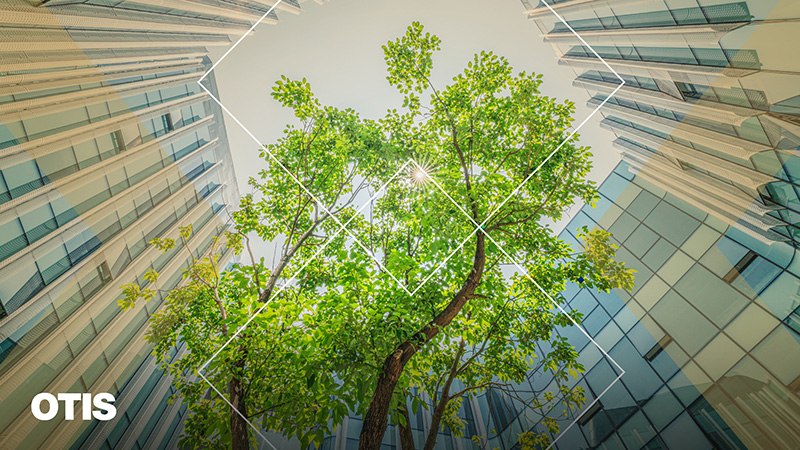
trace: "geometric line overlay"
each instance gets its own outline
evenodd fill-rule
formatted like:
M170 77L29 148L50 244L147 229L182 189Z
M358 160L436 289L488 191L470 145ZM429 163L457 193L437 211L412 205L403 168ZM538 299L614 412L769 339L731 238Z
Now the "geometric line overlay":
M545 1L541 1L580 41L588 49L620 80L620 84L599 104L513 192L480 224L476 223L463 209L459 208L476 227L474 232L461 242L457 249L450 254L445 261L439 264L423 282L417 288L408 294L413 294L443 265L462 247L470 237L483 227L499 210L510 199L535 175L542 166L546 163L612 98L625 83L619 74ZM624 370L589 334L586 330L539 286L518 263L512 263L563 313L567 315L572 322L574 326L578 327L581 331L620 372L607 388L598 395L575 419L572 423L560 432L547 449L551 449L559 439L625 374ZM226 112L228 116L242 128L258 146L263 145L246 126L201 83L216 67L220 63L283 1L279 0L249 28L198 81L198 85ZM205 380L214 391L245 420L264 441L268 443L273 450L278 450L242 413L235 409L223 394L201 373L208 365L266 306L266 303L254 313L251 317L198 371L198 375ZM334 216L330 216L341 228L331 237L337 237L343 230L354 237L346 228L347 223L343 224ZM511 259L505 250L488 234L484 233L507 258ZM304 266L299 269L298 273L328 246L326 242ZM414 164L420 170L425 170L411 159L398 170L398 174L410 164ZM296 279L292 278L280 288L274 295L278 295ZM455 203L433 179L428 177L449 199ZM281 163L270 154L276 163L292 176ZM368 201L358 212L362 210L370 202ZM306 189L296 178L301 188ZM397 173L384 187L395 178ZM307 190L308 195L314 196ZM364 246L356 239L359 245ZM328 243L333 241L329 238Z

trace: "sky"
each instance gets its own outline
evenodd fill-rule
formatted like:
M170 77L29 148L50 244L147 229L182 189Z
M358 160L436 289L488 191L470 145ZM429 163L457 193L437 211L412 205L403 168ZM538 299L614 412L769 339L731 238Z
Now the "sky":
M490 51L507 58L516 71L534 72L543 75L542 93L562 100L567 98L576 102L575 125L581 123L593 110L586 105L589 95L584 89L571 86L575 76L570 67L559 65L552 47L544 41L537 26L526 18L522 4L517 0L332 0L321 5L308 1L302 4L303 12L299 15L279 12L279 22L275 25L262 23L216 66L215 71L221 102L255 137L256 141L230 117L225 117L240 193L252 192L246 181L267 165L258 155L259 143L275 143L286 124L297 124L291 110L281 108L270 96L271 88L282 75L298 79L305 77L322 103L342 108L352 108L365 118L379 118L389 109L401 107L401 96L386 80L386 72L381 45L402 35L412 21L418 21L430 32L442 39L441 50L434 57L433 83L441 87L462 70L475 53ZM580 129L581 144L592 147L595 167L589 177L600 183L619 161L618 153L611 145L611 133L599 128L600 115L596 115ZM210 57L216 63L229 48L213 48ZM562 220L555 228L564 226L567 220ZM574 207L569 213L574 214L580 208ZM256 253L267 252L266 246Z

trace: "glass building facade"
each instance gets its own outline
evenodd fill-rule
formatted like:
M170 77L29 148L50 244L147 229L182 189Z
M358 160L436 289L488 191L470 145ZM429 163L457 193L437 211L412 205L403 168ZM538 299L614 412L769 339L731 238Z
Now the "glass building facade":
M573 284L568 290L569 305L584 314L583 327L627 373L556 442L559 449L790 449L800 447L800 396L800 328L797 320L800 303L800 266L795 245L781 242L767 244L637 175L633 165L623 161L603 183L597 208L583 207L561 236L578 247L574 231L582 226L599 227L612 232L620 248L617 256L637 271L634 291L600 294ZM586 372L580 383L591 401L618 376L611 364L577 330L565 328L564 332L577 347Z
M206 46L229 45L271 8L271 3L240 0L216 0L167 2L147 0L7 0L0 3L0 448L47 448L175 448L186 410L180 403L166 402L173 391L170 380L157 366L143 337L149 316L161 306L163 295L123 312L117 303L124 283L148 284L141 276L150 268L162 273L155 288L166 291L178 284L191 255L214 250L229 258L227 249L211 247L214 238L225 228L225 205L238 204L238 193L221 109L196 82L211 68ZM30 412L31 399L40 392L108 392L116 396L117 416L108 422L73 420L37 421ZM147 243L155 237L177 237L177 227L191 224L194 232L186 245L180 244L165 254ZM297 1L283 0L276 11L299 13ZM213 72L202 83L217 96ZM264 22L276 22L274 12Z
M566 293L571 306L584 314L584 328L627 373L555 443L558 449L800 449L800 263L797 258L800 167L797 151L800 144L800 54L788 43L800 38L798 3L793 1L657 0L565 0L548 2L586 42L581 42L544 4L523 0L527 13L556 52L560 62L575 71L575 85L588 89L588 105L596 107L621 83L585 44L589 44L626 82L601 110L601 125L613 133L614 145L622 152L622 161L602 185L598 208L583 207L561 236L578 247L574 232L583 225L609 230L620 247L618 257L637 270L635 291L600 294L573 284ZM586 372L580 382L591 401L618 376L612 364L574 328L563 331L576 345ZM500 448L515 448L513 437Z
M596 108L621 82L593 53L592 48L627 82L601 110L601 126L614 132L614 144L640 176L765 243L795 241L800 230L800 199L798 195L800 161L795 153L800 143L800 77L800 54L786 43L799 38L797 2L789 0L734 1L718 0L572 0L550 1L551 6L586 42L581 42L545 5L523 0L528 14L557 53L560 64L572 67L576 76L574 84L590 91L589 105Z

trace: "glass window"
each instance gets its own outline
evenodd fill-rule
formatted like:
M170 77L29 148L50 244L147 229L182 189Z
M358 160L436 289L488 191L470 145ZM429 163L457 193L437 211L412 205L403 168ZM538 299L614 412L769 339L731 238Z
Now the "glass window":
M130 161L126 164L126 170L129 175L131 185L132 184L136 184L150 175L151 175L163 167L159 153L148 153L141 156L134 160Z
M111 197L109 187L105 177L101 177L91 180L64 195L74 206L77 213L82 214L90 210Z
M662 432L661 437L671 449L694 450L711 450L715 447L713 447L697 425L691 418L688 413L683 413L666 429ZM698 416L702 416L706 418L713 416L719 419L717 413L710 406L705 410L707 414L700 414L698 410ZM728 445L720 448L729 448Z
M743 138L766 145L771 145L771 144L761 123L757 117L751 118L744 121L737 129L738 134ZM791 168L784 166L785 169L789 170Z
M654 209L659 200L660 199L647 191L642 191L630 205L625 210L640 220L644 220L647 215Z
M75 277L71 276L65 281L60 282L55 286L55 290L51 295L59 320L63 321L77 309L83 302L83 297Z
M594 336L610 321L610 317L603 308L595 308L593 312L584 318L582 324L587 332L592 336Z
M718 67L726 67L728 64L728 60L721 48L696 48L689 51L693 54L699 64L702 65ZM687 55L686 56L687 61L691 61L691 57Z
M126 103L121 99L110 99L107 103L110 113L113 116L124 114L131 111L130 110Z
M15 262L15 263L0 270L0 298L6 311L10 314L21 306L43 288L44 284L37 267L33 260L26 259Z
M161 89L161 96L164 102L186 96L187 94L187 89L186 85L178 85L174 86L168 87Z
M800 359L800 343L790 330L785 327L778 327L755 348L751 354L769 370L774 375L783 383L787 385L800 377L800 367L797 363Z
M113 134L109 134L98 137L96 141L101 158L104 160L110 157L119 153L119 149Z
M620 427L618 431L621 438L627 447L637 449L642 447L656 435L655 431L641 411L639 411L632 416L628 421Z
M618 242L624 242L628 238L639 223L634 217L624 212L608 230Z
M655 306L651 311L651 315L655 320L689 355L694 355L718 332L717 328L690 305L674 291L670 290Z
M611 321L598 333L595 339L598 345L605 349L613 347L622 337L623 333L615 323Z
M119 203L117 207L118 216L120 217L120 224L123 229L127 228L128 226L136 220L137 214L134 205L132 201L128 200L123 203Z
M604 358L588 371L584 377L592 390L594 392L598 394L606 390L611 383L617 378L618 374L612 367L608 361Z
M9 189L5 181L2 171L0 171L0 203L4 203L10 200L11 196L9 192Z
M627 339L623 339L608 353L626 372L622 379L627 387L630 391L637 403L642 403L650 397L663 383L647 363L639 354Z
M625 189L630 183L629 181L623 178L616 173L612 173L602 184L599 189L601 193L612 201L616 200L617 198Z
M73 209L71 204L63 197L60 196L50 202L59 227L63 226L72 220L77 217L77 212Z
M150 196L149 191L143 193L134 199L137 214L140 216L144 214L152 208L153 206L152 200Z
M772 315L766 312L755 303L751 303L725 330L729 336L747 351L750 351L759 341L770 333L779 323L777 319Z
M27 140L26 134L21 122L13 122L11 123L4 123L0 124L0 148L5 148L17 145L21 142L26 142Z
M112 195L116 195L128 188L129 186L128 178L127 173L124 167L119 167L107 173L106 178L110 187L111 193Z
M73 173L78 170L78 165L74 154L71 147L56 152L48 154L36 159L42 174L50 180L55 180Z
M650 364L658 375L663 379L668 379L676 373L681 365L685 364L688 360L688 356L676 345L670 345L666 343L666 348L662 351L656 354L650 362Z
M658 277L651 277L647 283L641 287L634 297L641 306L646 310L650 310L666 293L670 289L669 286Z
M741 274L732 281L731 285L745 293L752 298L756 293L761 291L781 273L781 270L776 266L762 257L756 257L751 263L741 270Z
M689 269L694 264L693 260L680 251L676 251L673 255L661 269L659 269L658 273L661 278L669 284L675 284Z
M584 366L587 370L592 367L600 361L604 357L596 345L592 344L587 344L579 353L578 358L578 362Z
M620 290L615 290L610 292L593 292L594 296L603 308L611 315L616 314L626 303L629 299L628 295L624 293L625 301L620 296Z
M695 361L706 371L713 380L718 380L745 354L732 340L720 332L695 358Z
M710 381L694 362L690 362L680 370L667 384L679 400L686 406L690 405L693 402L700 396L700 391L704 391L711 385Z
M13 219L13 220L4 224L0 225L0 261L4 260L27 246L28 242L24 234L21 222L17 219Z
M69 110L23 120L29 139L35 139L40 137L57 133L84 124L89 123L88 113L84 107L81 107Z
M646 222L648 226L661 236L665 238L678 247L699 227L699 222L682 211L665 202L661 202L650 214Z
M785 318L800 306L800 279L788 272L784 272L759 296L770 311L780 319Z
M646 264L651 270L656 271L673 255L676 250L676 247L669 243L666 239L660 238L646 254L642 259L642 262Z
M43 185L43 181L37 165L34 160L29 160L3 170L3 176L8 187L11 197L15 198L25 194Z
M752 156L751 159L756 169L766 174L774 175L778 178L782 178L788 180L788 176L783 172L782 163L778 159L776 152L772 151L758 153Z
M43 256L37 258L37 264L40 269L45 284L49 284L69 269L71 265L64 245L60 245Z
M73 145L73 147L78 163L81 169L88 167L100 161L99 151L96 142L92 140Z
M719 239L720 235L713 229L705 225L701 225L682 246L682 249L690 256L698 260L706 251L710 247Z
M559 437L555 447L560 450L584 450L588 449L588 444L582 434L579 427L575 426L572 426ZM468 446L464 446L461 448L471 448Z
M123 99L126 104L130 110L134 111L148 106L146 95L143 92L142 94L138 94L127 97Z
M49 203L43 205L25 214L20 218L27 237L28 241L32 243L42 238L57 228L56 221Z
M723 277L728 274L735 264L739 262L746 255L748 249L726 236L724 236L700 259L700 262L707 267L719 277Z
M663 331L658 328L650 319L649 324L644 320L636 324L630 331L627 336L638 351L639 354L644 355L664 336Z
M604 411L601 410L587 421L581 424L581 426L588 441L591 446L597 446L611 434L614 430L613 426Z
M613 425L618 427L632 414L638 409L634 399L626 389L624 383L617 380L600 399L603 409Z
M688 300L690 304L699 310L721 328L725 326L741 309L749 303L748 299L700 265L696 265L674 286L676 290Z
M100 242L91 229L86 229L80 234L71 239L66 243L66 247L73 265L82 260L96 249L100 244Z
M640 224L636 229L625 241L625 246L637 259L641 259L644 255L660 237L657 234L645 226Z
M99 104L88 105L87 108L88 113L91 120L93 122L107 118L110 116L107 104L104 102Z

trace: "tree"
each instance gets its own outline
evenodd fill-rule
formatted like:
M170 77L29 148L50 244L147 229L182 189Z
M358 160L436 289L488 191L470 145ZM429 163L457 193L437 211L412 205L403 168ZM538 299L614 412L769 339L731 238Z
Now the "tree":
M259 196L244 198L225 242L249 260L223 272L214 256L195 255L182 286L168 294L166 310L155 315L149 337L177 380L175 385L193 413L187 424L187 443L196 446L248 448L247 422L319 445L350 412L364 417L359 449L378 449L390 419L407 431L408 408L425 406L425 391L436 422L425 448L432 448L440 423L459 431L455 413L461 397L490 389L503 389L511 396L511 385L533 369L547 370L563 385L562 398L540 398L530 392L528 403L539 410L555 433L555 423L548 411L558 400L571 409L582 403L581 392L567 387L566 379L582 370L569 343L552 334L555 327L572 323L568 316L553 309L567 281L605 289L631 286L632 272L613 260L615 250L606 233L585 230L585 251L575 251L542 223L557 218L578 199L592 204L597 192L587 177L591 154L568 133L574 106L539 94L541 75L515 74L506 59L483 51L442 90L431 84L433 55L441 41L414 22L404 36L384 46L389 82L404 95L402 110L393 109L377 121L360 119L355 112L321 105L305 81L280 80L272 96L294 110L303 127L288 127L281 139L261 152L271 163L258 180L250 180ZM254 234L263 240L282 241L280 262L269 268L249 252L248 239ZM183 341L190 353L172 362L166 362L170 348ZM203 373L216 392L191 375L215 354ZM151 294L130 286L127 304ZM514 276L503 269L516 260L524 270ZM537 355L540 341L548 342L553 351ZM175 242L160 240L154 243L167 249ZM452 393L456 379L467 389ZM225 400L235 407L229 413L222 407ZM409 170L392 177L399 166Z
M510 320L508 328L520 338L513 346L505 339L493 339L491 351L516 353L518 363L511 366L520 369L533 348L526 348L534 338L548 338L549 321L560 322L559 316L537 314L536 308L502 313L511 296L527 295L541 302L543 292L525 285L523 277L508 282L502 275L500 262L522 261L530 275L545 290L559 287L558 280L590 280L613 287L631 284L631 273L615 264L613 268L595 263L608 261L609 246L595 246L605 257L570 257L566 247L541 221L561 218L561 212L578 198L592 204L596 194L593 185L585 179L590 167L589 149L575 145L577 137L568 134L573 106L538 94L542 77L523 73L515 75L508 61L491 53L480 52L450 84L439 91L431 82L432 53L439 49L439 39L427 33L415 22L403 37L384 46L389 72L388 80L404 94L405 114L391 113L383 122L391 132L391 142L435 167L435 178L463 214L439 206L451 199L432 201L412 199L407 207L384 209L387 221L402 224L393 236L419 236L412 244L400 242L393 251L408 258L412 270L438 260L434 252L419 251L418 247L434 248L437 242L431 235L454 243L468 230L479 229L464 247L473 251L457 253L437 274L437 281L425 285L417 298L406 299L396 291L390 296L402 328L395 343L384 352L372 397L364 417L359 446L360 450L379 449L390 412L403 402L400 394L421 383L435 354L459 341L455 361L464 350L480 344L463 324L474 320L491 327L492 320ZM536 323L542 333L523 334L524 328L513 323ZM420 314L416 306L428 300L430 312ZM431 97L424 108L419 95L427 91ZM455 222L447 220L454 214L459 218ZM489 366L491 373L502 368Z
M445 426L458 436L463 434L463 424L458 412L464 398L493 389L511 402L522 405L531 421L541 420L546 431L540 433L528 432L520 438L523 449L546 448L558 432L557 420L573 417L584 403L582 387L570 387L569 379L574 379L584 369L577 361L577 354L567 340L554 334L555 328L573 326L572 320L556 308L554 302L564 304L561 294L567 282L593 272L593 278L580 281L585 286L606 292L615 287L632 289L631 272L612 260L617 247L609 241L610 233L599 229L583 231L579 236L584 240L585 252L571 255L567 246L552 250L558 254L557 270L537 271L536 264L530 264L531 279L524 277L518 271L511 276L511 285L516 288L497 298L493 304L470 308L449 326L449 345L438 345L423 359L427 365L422 383L416 386L418 393L424 393L428 401L417 395L411 400L416 409L421 405L429 409L432 418L423 449L434 449L440 427ZM532 372L550 375L557 386L556 394L518 387ZM402 450L415 450L413 440L407 436ZM572 317L579 320L582 315L576 311L569 311ZM544 342L549 348L544 351L537 345ZM462 386L457 390L451 389L457 381ZM474 439L481 436L467 436Z
M191 264L185 271L183 285L166 293L166 306L153 315L147 339L155 345L155 353L174 377L178 395L188 404L192 414L187 421L184 444L191 447L248 449L254 437L247 427L264 410L275 407L270 400L283 394L273 391L268 399L259 392L282 372L264 370L293 364L303 336L291 325L301 312L291 302L292 289L286 290L286 298L278 300L271 298L281 281L296 275L296 271L339 231L336 221L352 212L352 203L368 186L366 181L355 185L354 180L375 177L369 170L380 170L383 151L379 128L373 122L361 120L354 111L321 106L312 94L306 81L291 81L284 78L273 89L273 97L283 105L294 110L301 127L287 126L281 139L260 151L269 166L260 173L261 180L249 180L257 194L243 196L239 210L232 214L232 230L214 238L214 243L204 253L190 249ZM148 301L156 295L159 275L151 269L144 278L150 285L144 290L134 283L122 287L125 297L119 304L130 309L138 300ZM276 242L281 256L275 267L268 267L263 258L255 259L250 247L251 238ZM190 246L191 224L181 228L177 236L160 238L149 242L165 252ZM224 271L220 265L220 251L227 247L244 254L248 262ZM188 351L179 359L171 361L174 347L185 345ZM196 376L200 368L218 395L208 392L208 385ZM280 337L262 330L271 327L282 331ZM256 320L248 324L253 311L264 309ZM281 403L289 409L298 405L289 398ZM222 351L204 366L221 347ZM263 308L271 300L269 309Z

